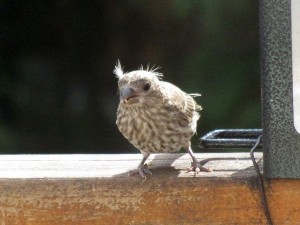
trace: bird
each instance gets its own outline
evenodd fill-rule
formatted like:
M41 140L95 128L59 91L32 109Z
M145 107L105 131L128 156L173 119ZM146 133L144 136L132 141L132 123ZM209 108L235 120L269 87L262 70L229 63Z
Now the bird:
M192 159L191 167L187 169L189 172L193 171L198 174L201 171L209 172L212 170L203 167L196 158L191 147L191 138L196 132L197 122L200 117L199 111L203 108L193 99L201 94L187 94L178 87L168 82L162 80L163 74L158 71L159 67L150 68L149 64L146 69L142 66L137 70L129 72L124 72L119 60L118 60L113 71L118 80L118 89L120 97L120 101L118 106L116 124L119 130L128 141L142 153L143 157L137 168L138 173L143 178L152 173L145 162L151 153L169 153L178 152L182 147L188 152Z

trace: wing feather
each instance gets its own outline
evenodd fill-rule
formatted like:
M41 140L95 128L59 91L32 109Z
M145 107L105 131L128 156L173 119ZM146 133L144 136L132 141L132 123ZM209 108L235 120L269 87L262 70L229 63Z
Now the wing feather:
M191 121L196 111L200 111L202 108L201 106L197 104L193 97L200 96L199 94L192 94L190 95L184 92L179 88L176 86L172 84L167 82L161 81L160 84L164 98L164 101L172 107L177 111L182 114L190 121Z

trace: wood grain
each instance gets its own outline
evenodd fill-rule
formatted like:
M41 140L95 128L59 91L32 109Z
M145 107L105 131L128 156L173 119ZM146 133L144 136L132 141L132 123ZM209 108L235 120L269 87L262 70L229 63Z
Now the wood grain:
M184 169L190 164L190 157L185 154L153 155L148 162L153 175L144 180L137 176L128 177L128 171L135 168L142 156L133 154L123 155L38 155L0 156L0 225L18 224L47 225L64 224L68 225L111 224L225 224L267 224L263 210L253 168L248 153L236 153L214 154L197 154L198 159L208 159L207 166L215 170L211 173L202 172L196 176L191 173L186 173ZM299 224L300 196L300 182L296 180L273 180L265 183L267 191L267 196L274 224ZM261 163L261 153L257 153L258 159Z

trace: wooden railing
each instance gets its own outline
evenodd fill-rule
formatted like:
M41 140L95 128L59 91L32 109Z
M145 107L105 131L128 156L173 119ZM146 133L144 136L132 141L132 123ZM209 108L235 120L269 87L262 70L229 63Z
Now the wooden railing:
M256 180L256 175L249 157L249 153L207 153L195 155L200 159L207 159L206 166L211 168L215 171L211 173L201 172L195 176L191 173L186 173L185 168L190 165L191 159L187 154L152 155L147 162L153 174L145 180L138 176L128 176L128 172L137 166L141 158L141 154L99 155L16 155L0 156L0 225L7 225L17 224L46 225L132 224L203 224L207 225L222 224L267 224ZM300 180L286 180L265 181L266 192L270 210L271 216L275 224L300 224ZM262 165L262 153L256 153L257 161Z

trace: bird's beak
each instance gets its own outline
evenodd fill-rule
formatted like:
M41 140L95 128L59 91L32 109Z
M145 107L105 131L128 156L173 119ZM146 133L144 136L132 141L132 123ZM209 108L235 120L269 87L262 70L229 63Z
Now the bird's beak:
M126 103L131 99L138 96L134 89L133 89L129 87L125 87L121 89L120 92L120 100L125 102Z

